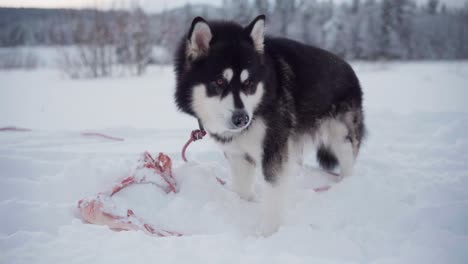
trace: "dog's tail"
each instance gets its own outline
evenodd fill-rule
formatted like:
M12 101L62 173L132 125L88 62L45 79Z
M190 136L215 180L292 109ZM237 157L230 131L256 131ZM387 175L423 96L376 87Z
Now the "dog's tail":
M332 170L338 165L338 161L335 155L329 148L322 144L323 145L320 145L317 151L317 160L319 164L322 169L331 171Z

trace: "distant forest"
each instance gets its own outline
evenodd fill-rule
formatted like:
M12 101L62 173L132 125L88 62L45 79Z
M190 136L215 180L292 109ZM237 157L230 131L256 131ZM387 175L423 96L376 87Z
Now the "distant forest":
M154 14L147 14L144 9L138 8L134 10L110 10L102 11L90 9L79 10L57 9L32 9L0 8L0 47L33 46L63 46L91 44L110 45L117 47L118 57L125 57L126 43L166 47L168 52L173 52L176 44L189 27L192 19L196 16L202 16L207 19L225 19L234 20L245 25L258 14L267 14L268 35L287 37L329 50L347 59L356 60L421 60L468 59L468 4L458 9L448 8L437 0L428 0L427 4L418 5L412 0L354 0L344 4L336 4L332 1L224 0L222 7L206 5L188 5Z

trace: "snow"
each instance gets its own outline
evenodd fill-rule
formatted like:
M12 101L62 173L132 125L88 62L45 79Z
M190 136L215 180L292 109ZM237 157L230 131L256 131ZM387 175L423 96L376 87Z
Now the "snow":
M80 48L76 46L69 46L65 47L61 46L16 46L14 47L0 47L0 68L8 69L13 67L20 68L51 68L60 69L64 63L64 53L76 58ZM156 45L152 47L150 58L153 63L159 64L168 63L172 60L171 54L165 47Z
M257 199L252 202L243 201L229 189L230 177L224 157L209 138L190 146L188 156L191 162L184 164L180 158L180 150L192 129L196 128L196 120L177 112L172 99L174 87L172 68L154 66L146 76L95 80L67 80L51 69L0 72L0 126L14 126L31 128L33 132L0 132L0 263L222 263L363 263L382 264L405 263L466 263L468 256L468 136L468 106L465 102L467 97L468 62L380 63L353 63L364 86L366 113L369 136L363 147L353 176L332 187L328 192L317 194L310 190L326 181L314 167L313 154L306 160L308 165L294 178L283 225L278 232L267 238L256 234L261 196L261 180L257 181ZM105 227L85 224L77 217L76 204L79 199L107 189L131 173L140 154L146 150L154 153L165 152L174 159L174 174L180 185L180 193L167 195L150 185L130 187L117 195L113 200L124 207L131 207L136 214L156 226L187 234L182 237L155 238L140 232L114 232ZM95 131L126 139L122 142L79 136L81 131ZM226 178L228 186L221 186L214 177Z

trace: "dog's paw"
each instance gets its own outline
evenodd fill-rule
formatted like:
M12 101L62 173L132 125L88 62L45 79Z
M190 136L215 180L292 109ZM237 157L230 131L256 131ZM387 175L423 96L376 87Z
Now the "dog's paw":
M336 174L338 175L334 175L330 176L333 182L338 183L342 181L345 177L345 176L341 174Z
M241 199L246 200L244 201L252 202L256 200L256 196L254 192L252 191L238 191L234 190L238 195Z
M249 202L257 200L256 199L256 195L254 191L253 191L251 187L249 187L239 184L234 184L233 182L230 189L234 192L242 199Z
M272 235L278 231L280 227L281 224L280 221L275 221L272 219L266 219L268 220L263 219L257 227L256 232L257 235L265 237L268 237Z

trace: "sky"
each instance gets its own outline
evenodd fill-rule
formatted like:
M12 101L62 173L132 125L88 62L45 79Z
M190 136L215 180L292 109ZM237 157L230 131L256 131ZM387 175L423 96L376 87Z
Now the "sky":
M0 7L28 7L51 8L79 8L92 6L96 6L96 2L99 7L109 7L112 3L139 2L147 12L156 12L183 5L190 2L194 4L201 3L209 3L215 5L220 5L223 0L191 0L193 1L185 0L0 0ZM441 0L441 2L445 3L449 6L454 7L462 6L466 0ZM350 1L352 0L335 0L335 2L341 2ZM427 2L427 0L417 0L418 2L423 3Z
M142 6L148 11L153 12L161 11L167 9L179 6L182 6L187 3L207 3L215 5L220 5L221 0L191 0L193 1L185 0L0 0L0 6L5 7L28 7L51 8L78 8L94 6L104 7L108 7L116 3L118 5L122 3L137 2Z

